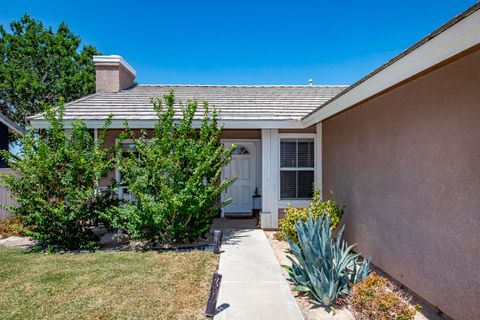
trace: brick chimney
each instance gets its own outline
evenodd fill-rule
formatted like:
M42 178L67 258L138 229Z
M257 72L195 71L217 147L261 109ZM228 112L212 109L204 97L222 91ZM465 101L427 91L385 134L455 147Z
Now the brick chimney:
M96 71L96 92L118 92L122 90L133 86L136 75L136 71L119 55L104 55L100 56L92 56Z

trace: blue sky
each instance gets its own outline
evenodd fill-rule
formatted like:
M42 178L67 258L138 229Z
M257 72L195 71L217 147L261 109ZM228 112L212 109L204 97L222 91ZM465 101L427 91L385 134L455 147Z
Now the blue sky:
M138 82L145 83L236 84L306 84L309 78L314 79L314 84L351 84L473 4L475 0L424 1L420 0L385 1L259 1L244 0L240 1L107 1L36 1L17 0L0 2L0 24L6 25L26 12L43 23L55 27L63 20L87 43L96 46L103 54L120 54L136 69Z

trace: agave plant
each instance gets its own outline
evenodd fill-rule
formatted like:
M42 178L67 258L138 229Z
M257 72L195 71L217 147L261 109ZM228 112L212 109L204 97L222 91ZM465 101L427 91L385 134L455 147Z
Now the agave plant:
M333 239L328 215L324 214L315 222L311 214L306 222L299 219L296 223L299 246L290 237L287 240L295 257L287 256L292 262L292 266L287 268L290 278L296 285L294 290L309 292L317 303L324 306L329 306L335 303L338 296L348 293L352 285L366 278L370 272L370 261L364 259L359 266L358 259L360 255L351 252L355 245L348 246L346 242L342 240L344 225L339 231L335 240Z

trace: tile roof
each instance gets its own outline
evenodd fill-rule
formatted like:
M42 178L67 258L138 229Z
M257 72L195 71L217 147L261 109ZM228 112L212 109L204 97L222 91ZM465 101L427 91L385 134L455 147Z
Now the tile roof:
M185 103L189 99L196 99L200 105L196 115L200 118L202 114L202 102L207 100L210 106L215 106L220 112L220 120L298 120L344 90L348 86L257 86L213 85L167 85L140 85L115 93L97 93L66 104L64 116L64 120L104 120L112 113L115 120L155 120L156 116L151 103L152 98L161 97L171 89L175 91L176 104L175 108L179 110L181 102ZM34 121L44 119L40 113L29 118Z

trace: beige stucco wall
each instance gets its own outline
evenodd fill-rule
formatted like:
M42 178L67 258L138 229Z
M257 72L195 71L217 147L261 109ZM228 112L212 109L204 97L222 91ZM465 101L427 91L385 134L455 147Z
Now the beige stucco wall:
M108 63L96 63L96 92L117 92L123 89L129 88L134 84L135 76L132 74L122 66L117 63L112 64Z
M261 139L261 130L259 129L224 129L222 133L222 139Z
M346 206L344 219L347 241L359 244L357 250L372 258L373 262L454 319L480 319L480 66L480 51L476 51L325 121L323 125L323 179L324 191L334 190L335 199Z

